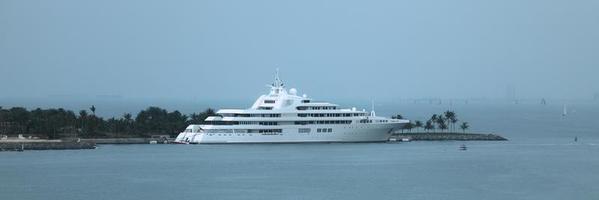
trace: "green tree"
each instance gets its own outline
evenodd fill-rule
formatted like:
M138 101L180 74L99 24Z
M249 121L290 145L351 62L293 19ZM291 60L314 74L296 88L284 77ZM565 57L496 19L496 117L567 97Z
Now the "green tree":
M176 111L168 113L167 117L168 125L166 134L167 133L172 136L175 136L183 130L187 125L187 121L188 117L187 116L182 114L178 111Z
M436 115L436 119L435 123L436 123L438 128L442 131L445 129L447 129L446 120L443 115ZM442 128L443 127L445 128Z
M47 138L54 138L71 137L74 133L79 133L81 137L92 138L96 138L109 136L114 137L148 136L151 134L165 134L176 135L190 124L203 124L208 116L212 116L216 115L213 109L209 108L199 113L192 114L190 118L186 115L176 110L170 113L166 110L158 107L150 107L139 112L135 118L130 113L126 113L120 118L111 117L106 120L95 115L96 108L92 105L89 109L92 113L91 116L86 109L79 111L78 115L71 111L60 108L41 109L39 108L29 111L25 108L17 107L6 109L0 106L0 122L8 122L8 126L3 126L0 132L14 134L21 133L25 133Z
M421 121L417 120L416 119L414 126L415 127L416 127L419 132L419 128L423 127L423 123Z
M413 128L414 128L414 124L410 122L406 124L403 128L403 129L407 129L410 133Z
M78 127L79 131L80 132L84 135L82 136L87 136L88 122L89 115L88 114L86 110L80 110L79 113L79 118L77 119L78 123Z
M123 132L130 135L133 134L133 129L134 119L133 121L132 116L130 113L126 113L124 114L123 115L123 120L122 118L123 124Z
M435 127L432 121L431 120L427 120L424 126L424 128L428 134L429 130L431 130L435 128Z
M14 107L10 109L9 109L7 113L9 114L6 116L8 122L15 122L14 126L11 126L11 128L8 133L18 134L22 134L27 132L28 127L27 127L30 116L29 112L24 108L22 107Z
M444 115L446 119L451 125L450 127L452 131L455 131L455 123L459 122L458 121L457 117L455 113L456 112L450 111L449 110L445 112Z
M104 120L101 118L94 115L90 115L92 116L88 116L87 122L86 133L89 137L96 138L102 137L103 136L101 132L102 129L104 125Z
M204 124L207 117L216 115L216 114L213 109L209 108L204 111L197 114L196 113L192 113L188 122L188 124Z
M469 126L468 122L463 122L460 126L460 127L463 131L464 134L465 132L469 127Z
M157 134L164 133L168 132L168 112L162 108L156 107L150 107L146 109L141 111L137 115L135 119L135 128L138 133L144 136L149 136L152 134Z
M441 131L442 132L447 129L448 129L448 128L447 124L443 121L441 123L440 121L438 125L439 127L439 128Z

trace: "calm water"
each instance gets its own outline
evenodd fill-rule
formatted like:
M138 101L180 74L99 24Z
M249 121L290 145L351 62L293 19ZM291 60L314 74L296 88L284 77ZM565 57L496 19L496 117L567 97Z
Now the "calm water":
M599 199L599 120L599 108L595 105L570 105L571 113L566 117L561 117L561 105L455 105L455 109L461 118L472 123L474 131L490 131L500 133L512 140L505 142L430 142L354 144L295 144L273 145L104 145L95 150L0 152L0 199L237 199L496 199ZM401 110L403 114L415 119L423 119L434 111L439 112L441 107L418 105L414 106L402 105L384 110ZM462 143L470 148L466 151L457 150ZM573 143L575 135L580 139Z

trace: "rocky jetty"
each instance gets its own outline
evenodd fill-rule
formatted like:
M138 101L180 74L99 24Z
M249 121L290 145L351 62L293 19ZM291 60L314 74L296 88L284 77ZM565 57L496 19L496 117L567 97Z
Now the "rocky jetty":
M169 142L174 140L173 138L169 138L161 137L159 138L108 138L88 139L81 139L81 141L92 142L96 143L97 144L151 144L155 142L157 144L164 144L169 143Z
M0 151L13 151L36 150L55 150L78 149L96 149L96 144L92 141L65 140L2 140L0 143Z
M400 142L403 139L414 141L447 141L451 140L456 141L503 141L508 140L500 135L491 134L467 133L398 133L391 136Z

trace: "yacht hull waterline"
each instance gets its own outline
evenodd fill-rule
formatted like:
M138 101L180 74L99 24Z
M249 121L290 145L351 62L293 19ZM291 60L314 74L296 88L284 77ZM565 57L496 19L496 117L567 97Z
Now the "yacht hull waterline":
M374 108L369 114L365 110L359 111L354 108L348 109L339 109L338 105L326 102L315 102L306 95L298 96L296 89L285 90L277 72L274 83L270 85L271 89L270 93L259 97L250 109L222 109L216 112L216 116L210 116L205 120L206 124L196 124L190 125L176 137L174 143L189 144L257 143L307 143L330 142L382 142L387 141L393 132L402 128L410 120L384 118L375 116Z

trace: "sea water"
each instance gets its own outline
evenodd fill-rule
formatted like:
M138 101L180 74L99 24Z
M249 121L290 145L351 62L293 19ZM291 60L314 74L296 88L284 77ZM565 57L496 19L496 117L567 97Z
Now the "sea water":
M568 116L562 116L562 105L498 105L465 104L452 106L459 118L470 123L474 132L492 132L507 137L510 141L455 141L383 143L325 144L265 144L233 145L101 145L95 150L0 152L0 199L84 199L89 200L116 199L461 199L599 199L599 119L599 110L597 105L570 105ZM405 105L379 108L379 115L400 112L408 118L425 120L433 113L443 112L445 106ZM465 152L458 149L463 143L469 148Z

